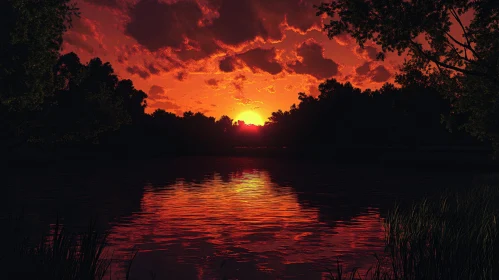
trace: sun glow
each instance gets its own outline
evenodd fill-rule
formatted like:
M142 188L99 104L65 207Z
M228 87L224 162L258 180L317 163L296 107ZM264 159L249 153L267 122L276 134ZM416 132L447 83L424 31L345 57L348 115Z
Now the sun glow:
M236 119L236 121L239 121L240 120L245 122L245 124L262 125L265 123L261 116L257 113L253 111L246 111L241 113L240 113Z

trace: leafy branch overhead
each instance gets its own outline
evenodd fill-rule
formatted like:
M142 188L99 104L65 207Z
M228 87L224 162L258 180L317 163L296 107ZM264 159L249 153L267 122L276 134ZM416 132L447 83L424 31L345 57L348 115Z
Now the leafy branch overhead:
M492 0L445 0L423 1L385 0L337 0L317 6L317 15L326 15L329 21L323 26L330 39L339 35L347 34L354 38L361 47L373 43L382 48L377 58L383 60L388 52L395 52L399 55L406 54L407 58L396 81L404 85L419 82L429 86L437 86L444 95L452 101L453 110L448 121L461 114L466 120L461 127L479 138L491 140L495 145L499 145L499 119L497 115L499 96L499 76L498 72L499 52L499 2Z

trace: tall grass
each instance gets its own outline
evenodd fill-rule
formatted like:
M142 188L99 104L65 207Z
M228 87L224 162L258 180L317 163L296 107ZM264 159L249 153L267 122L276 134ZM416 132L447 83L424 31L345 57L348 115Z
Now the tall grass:
M464 192L447 192L436 198L428 198L416 203L409 208L395 207L387 216L385 223L385 256L376 258L375 263L366 274L362 275L355 270L347 274L343 272L339 264L335 272L330 274L330 279L336 280L347 279L398 280L412 280L435 279L447 280L466 279L499 279L499 245L497 241L498 233L496 218L499 211L499 191L498 187L480 186Z
M407 208L395 207L387 216L385 223L385 240L386 248L384 256L376 256L373 267L363 274L356 270L345 273L341 264L338 260L335 270L329 272L329 278L333 280L352 279L390 280L457 279L499 279L499 245L496 218L499 213L499 188L483 186L464 192L447 192L436 198L427 198ZM9 279L92 280L103 279L112 259L105 253L106 235L97 233L92 223L82 234L72 234L67 232L57 223L50 234L38 242L31 242L22 231L22 221L18 221L11 226L6 226L1 232L8 235L0 240L5 242L0 251L0 273ZM129 265L126 278L129 278L130 267Z
M54 226L50 235L44 236L39 242L34 242L27 238L22 229L22 224L18 220L3 230L4 237L2 239L4 245L0 253L0 273L6 277L5 279L17 279L64 280L68 279L75 280L90 280L103 279L104 275L110 264L111 260L104 252L106 236L95 231L94 224L91 224L84 232L79 234L66 232L62 226L58 223Z
M426 199L416 204L408 210L402 211L398 206L388 216L386 223L386 246L390 259L393 273L396 279L497 279L497 258L497 234L496 216L499 208L498 199L499 189L490 187L478 187L462 193L447 193L435 200Z

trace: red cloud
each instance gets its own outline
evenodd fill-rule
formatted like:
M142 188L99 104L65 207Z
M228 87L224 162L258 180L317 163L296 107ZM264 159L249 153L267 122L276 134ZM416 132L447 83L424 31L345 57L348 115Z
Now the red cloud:
M160 98L164 98L168 99L164 96L163 96L165 93L165 91L163 87L156 85L152 85L148 93L148 97L152 100L158 99Z
M234 99L238 101L239 105L240 104L246 105L251 103L252 101L252 100L248 98L240 91L239 91L234 95Z
M247 80L246 76L242 74L238 74L238 75L233 78L237 81L238 80L244 81Z
M151 51L155 51L165 47L171 47L177 49L184 47L185 43L185 36L190 36L198 29L197 22L203 17L202 10L195 1L181 1L171 4L163 3L156 0L142 0L132 8L129 14L131 19L126 27L125 32Z
M218 8L219 17L214 20L213 24L210 28L213 32L217 39L228 45L239 45L247 41L253 40L258 36L265 39L269 38L268 33L259 17L258 11L252 0L239 0L235 1L229 0L222 1Z
M320 26L320 17L316 16L313 4L319 4L319 0L304 1L300 0L208 0L202 1L204 6L200 6L200 1L175 1L165 2L158 0L141 0L131 8L129 14L130 20L125 28L125 32L150 51L157 51L164 48L172 49L181 60L198 60L223 50L222 46L238 46L259 38L267 41L283 40L283 28L287 26L302 33Z
M310 0L306 1L298 0L276 0L272 1L264 0L260 0L260 5L267 13L272 12L274 16L279 18L281 22L286 22L287 26L294 30L304 33L312 29L320 29L320 17L316 16L316 10L313 6L318 5L323 1L319 0Z
M85 36L77 33L71 32L69 32L64 35L64 42L83 51L85 51L91 54L94 54L94 48L91 43L87 40Z
M244 81L246 81L247 77L242 74L240 74L234 77L234 81L232 83L236 90L240 92L243 90L244 85Z
M96 5L101 6L107 7L110 8L117 8L119 7L119 3L118 0L84 0L85 2Z
M73 17L72 20L72 26L69 30L75 32L85 35L90 36L98 41L101 36L97 30L97 26L96 22L82 16L79 17Z
M371 63L369 62L365 62L365 63L361 65L362 66L356 68L355 70L358 75L368 75L371 70Z
M355 79L354 82L358 84L363 80L368 79L369 79L373 82L380 83L388 81L392 76L392 74L387 70L385 66L381 65L379 65L374 68L372 68L374 64L373 62L365 62L365 63L355 69L355 70L358 75Z
M355 52L364 59L367 60L376 60L377 54L378 56L379 51L376 47L370 46L366 46L363 48L362 48L358 46L355 48Z
M138 54L140 51L138 46L136 45L131 45L133 46L127 45L122 46L124 47L115 47L115 54L116 52L118 62L122 64L128 61L129 57L133 55Z
M237 64L237 60L232 56L226 56L226 57L219 61L219 69L224 72L233 72L236 68Z
M205 81L207 85L209 85L215 88L218 88L220 82L221 81L214 78L210 78L212 79L209 79Z
M296 73L301 74L308 74L318 79L326 79L339 74L339 65L329 58L325 58L323 52L324 50L322 46L313 40L308 40L300 45L297 49L297 55L302 59L294 62L288 65L291 70Z
M382 65L380 65L371 71L371 80L379 83L388 81L391 77L391 73Z
M171 109L175 110L180 109L180 106L175 103L171 101L157 101L159 102L155 102L153 105L154 108L159 108L164 109L166 110ZM178 113L178 111L175 112Z
M182 81L186 79L188 74L186 73L188 72L181 71L179 72L176 74L175 73L175 78L180 81Z
M349 35L345 33L343 34L338 35L333 38L336 42L337 43L342 46L346 46L354 42L354 39Z
M283 69L282 65L278 62L276 56L277 56L275 48L269 49L256 48L243 53L236 56L241 59L252 71L261 70L269 73L273 75L280 73Z
M161 71L160 70L155 64L151 63L146 63L145 65L146 69L151 73L149 74L156 75L160 74Z
M141 78L146 79L150 77L152 75L147 71L137 66L130 66L126 68L126 71L133 75L139 75Z
M68 44L92 54L94 53L94 46L102 46L102 35L98 31L96 22L82 16L80 17L72 17L72 27L64 35L64 41Z

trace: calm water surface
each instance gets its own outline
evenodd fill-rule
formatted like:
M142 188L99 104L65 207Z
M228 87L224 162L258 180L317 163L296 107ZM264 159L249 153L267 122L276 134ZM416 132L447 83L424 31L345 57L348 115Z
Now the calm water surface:
M383 217L396 201L407 203L422 196L444 188L459 188L470 184L473 175L400 170L388 170L363 167L347 167L273 160L234 158L191 158L168 162L132 163L126 166L101 166L97 167L17 170L11 172L7 185L8 193L7 212L24 211L31 222L33 232L45 231L59 216L68 227L82 226L92 218L96 218L101 229L109 232L110 251L115 259L109 273L116 279L123 279L126 261L134 252L138 252L131 268L131 279L174 279L307 279L323 279L328 268L334 268L337 257L349 268L368 269L373 262L373 254L383 252Z

